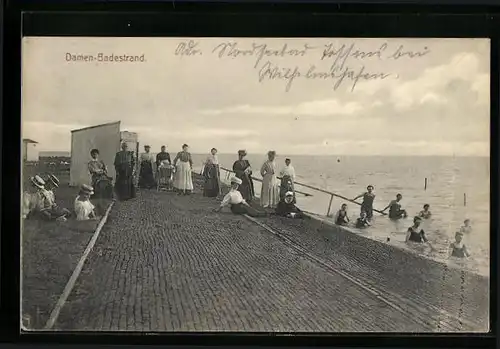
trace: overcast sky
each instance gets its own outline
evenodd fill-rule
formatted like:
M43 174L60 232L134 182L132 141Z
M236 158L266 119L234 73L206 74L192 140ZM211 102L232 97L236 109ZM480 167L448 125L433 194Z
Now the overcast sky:
M489 40L476 39L195 39L202 54L189 55L175 55L178 44L187 41L181 38L28 38L23 41L23 84L22 129L23 137L38 140L40 150L70 150L70 130L93 125L121 120L123 130L138 132L141 144L149 143L155 153L163 143L172 152L179 150L183 143L188 143L194 153L206 153L214 146L222 153L234 153L242 147L253 153L263 153L271 148L285 154L422 155L489 155ZM67 54L85 54L97 57L101 52L107 55L144 55L145 62L67 62ZM299 74L290 82L285 79L269 79L265 67L296 69ZM241 50L255 48L252 55L229 57L218 44L235 41ZM337 67L335 78L304 78L313 65L316 72L328 72L333 64ZM359 78L356 84L348 75L341 81L340 72L348 71L356 77L361 72L385 77L371 79ZM259 60L259 52L265 43L268 50L282 50L283 55L276 57L269 51ZM345 61L338 51L342 46L354 47ZM400 53L411 52L421 54L413 58L396 55L399 47ZM291 57L289 50L303 50L306 44L308 50ZM330 56L321 59L325 50L331 44ZM371 57L362 57L361 52L375 52Z

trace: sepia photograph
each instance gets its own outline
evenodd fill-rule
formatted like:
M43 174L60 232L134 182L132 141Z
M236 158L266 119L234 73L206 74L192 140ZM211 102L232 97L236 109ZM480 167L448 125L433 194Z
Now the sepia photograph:
M22 41L22 146L20 330L27 331L242 332L340 333L345 332L454 333L489 332L490 324L490 39L396 38L24 37Z

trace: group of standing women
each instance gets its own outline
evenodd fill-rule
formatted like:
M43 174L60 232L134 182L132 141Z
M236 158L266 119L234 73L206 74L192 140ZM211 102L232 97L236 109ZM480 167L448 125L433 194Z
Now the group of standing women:
M283 177L281 181L283 188L288 189L280 191L280 187L277 176L277 166L275 162L276 155L276 151L268 151L268 158L261 167L260 173L263 178L260 199L260 203L263 208L275 208L284 194L286 192L293 191L293 185L294 175L287 172L282 173ZM234 162L232 170L235 172L235 176L241 180L241 183L238 188L246 202L250 203L255 198L255 192L252 177L252 168L248 160L244 159L248 153L244 150L238 150L238 160ZM289 159L287 159L287 168L291 168Z
M174 175L173 186L180 195L189 195L193 189L192 173L193 167L193 162L188 145L184 144L181 151L175 156L174 160L170 162L170 156L162 146L162 152L157 154L156 161L150 151L150 147L145 145L145 153L140 155L139 188L149 189L155 186L154 165L159 166L165 161L174 168ZM284 194L293 190L294 173L288 158L286 162L286 166L282 174L281 188L277 177L278 173L275 161L276 151L268 151L268 158L261 167L260 172L263 179L260 200L261 205L265 208L275 208ZM135 160L132 152L127 150L127 143L122 143L122 151L117 153L115 158L116 180L115 188L120 201L135 197L135 187L133 183L133 177L135 173ZM252 176L253 172L249 161L245 159L247 152L243 150L238 150L238 158L233 165L234 175L242 181L238 188L246 202L250 203L255 197L255 191ZM217 197L220 193L220 171L216 148L212 148L210 154L205 161L203 170L204 184L203 195L209 197Z

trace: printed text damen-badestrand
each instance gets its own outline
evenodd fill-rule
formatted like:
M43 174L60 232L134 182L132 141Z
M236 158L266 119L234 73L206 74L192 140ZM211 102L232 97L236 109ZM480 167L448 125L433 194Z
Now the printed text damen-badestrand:
M115 54L107 54L101 52L94 54L79 54L65 53L65 60L68 62L84 62L122 63L130 63L137 62L141 63L145 62L145 54L139 55L131 55L123 54L119 55Z

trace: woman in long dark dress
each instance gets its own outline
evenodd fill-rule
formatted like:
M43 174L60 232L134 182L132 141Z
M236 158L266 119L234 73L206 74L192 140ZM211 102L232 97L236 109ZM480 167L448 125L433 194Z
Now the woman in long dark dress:
M116 174L115 190L118 200L127 200L135 197L134 173L135 165L135 161L133 152L128 151L128 147L126 143L122 143L122 151L116 153L114 163Z
M233 166L233 170L237 178L241 179L242 183L239 185L238 189L247 203L249 203L253 200L254 196L254 188L253 181L251 177L252 171L249 161L244 159L247 154L246 150L238 150L238 160L234 162Z
M211 153L207 158L204 165L203 174L204 180L205 178L203 195L207 197L217 197L220 192L220 188L219 181L220 183L219 166L217 156L217 149L212 148Z
M150 189L156 186L156 182L154 178L154 172L153 166L155 163L155 159L150 152L150 147L151 146L147 145L143 148L145 149L145 153L141 154L140 161L139 185L140 188L146 189Z

